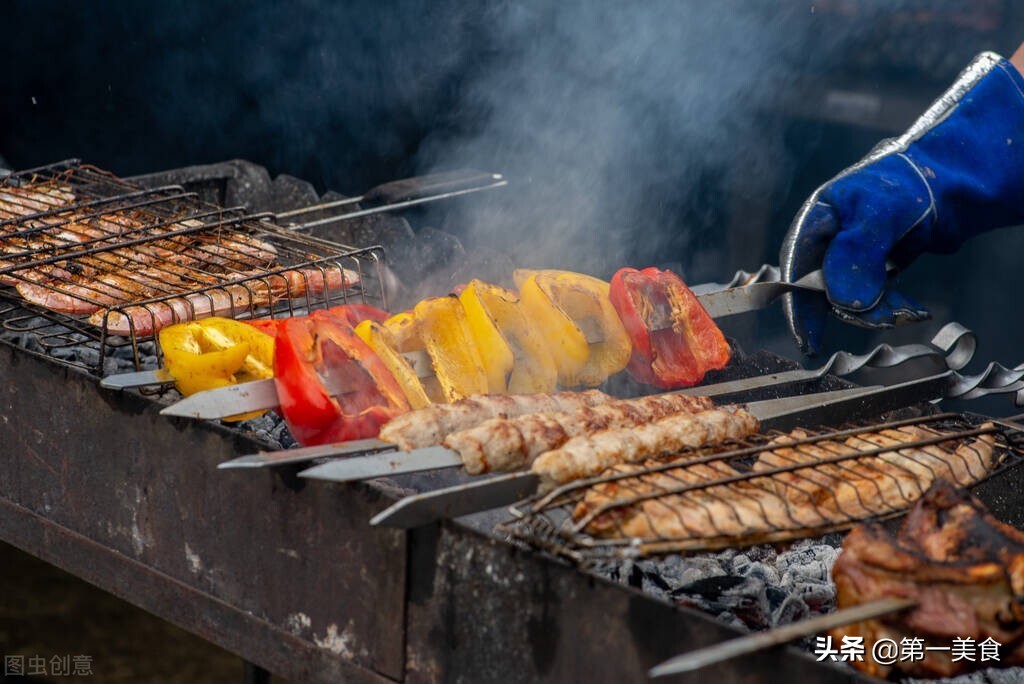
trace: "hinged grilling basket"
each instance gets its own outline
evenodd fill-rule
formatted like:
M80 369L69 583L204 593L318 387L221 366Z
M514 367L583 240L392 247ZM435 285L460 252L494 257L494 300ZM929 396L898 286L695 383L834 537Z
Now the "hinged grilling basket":
M276 226L267 215L247 215L242 208L222 208L202 202L197 195L175 185L145 190L75 159L15 174L0 179L0 322L8 335L28 336L21 346L100 376L116 370L140 369L160 363L154 336L164 325L216 315L238 318L285 316L354 301L386 307L383 279L384 254L382 247L348 248Z
M682 452L669 461L649 461L641 465L618 466L597 477L568 484L513 508L516 520L507 527L514 538L583 564L616 558L634 558L664 553L705 551L813 537L848 528L861 521L891 517L906 512L938 478L963 487L975 485L995 473L1024 461L1024 443L1019 432L1007 425L968 415L946 413L880 424L844 426L834 429L769 432L737 443Z

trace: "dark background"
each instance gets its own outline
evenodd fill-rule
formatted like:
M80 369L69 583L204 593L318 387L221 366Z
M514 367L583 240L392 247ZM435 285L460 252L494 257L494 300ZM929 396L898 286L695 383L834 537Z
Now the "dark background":
M1024 10L1007 0L823 0L617 3L412 0L401 2L36 2L5 2L0 56L6 66L0 89L0 153L16 169L76 156L124 176L239 157L310 181L319 189L354 193L398 177L465 166L500 172L510 179L509 189L416 216L415 226L433 225L458 235L467 246L506 251L517 265L576 268L607 277L621 265L662 265L680 269L689 281L726 280L736 269L777 261L777 246L797 208L814 187L864 154L879 138L901 132L981 49L1011 53L1024 37ZM1016 363L1022 334L1015 295L1021 237L1016 231L985 236L955 257L924 258L905 276L907 289L932 307L938 323L957 318L983 335L982 355ZM729 325L748 344L792 352L776 312ZM832 338L836 345L858 351L874 340L843 327ZM917 328L885 340L924 339L931 329Z

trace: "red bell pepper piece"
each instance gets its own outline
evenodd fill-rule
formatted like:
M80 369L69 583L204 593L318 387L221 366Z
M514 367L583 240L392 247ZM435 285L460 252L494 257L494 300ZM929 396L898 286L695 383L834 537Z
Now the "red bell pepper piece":
M280 324L284 319L252 319L241 321L263 332L275 337Z
M371 320L380 323L391 315L386 312L373 306L362 304L345 304L329 308L327 311L343 319L349 326L354 327L364 320ZM266 333L272 335L276 335L278 328L287 318L277 319L255 319L242 321Z
M610 283L610 298L631 340L633 349L627 369L638 381L665 389L699 384L707 371L724 367L730 359L731 350L723 335L696 297L677 274L652 268L641 269L623 268L616 273Z
M372 349L356 335L344 319L328 311L319 310L306 317L281 319L275 344L275 379L281 411L293 436L303 445L315 445L377 436L381 426L395 416L408 411L410 407L399 385ZM348 390L342 394L331 397L322 378L327 376L339 379Z
M372 306L364 304L346 304L332 307L328 311L342 318L353 328L358 324L365 320L370 320L380 323L389 318L391 314Z

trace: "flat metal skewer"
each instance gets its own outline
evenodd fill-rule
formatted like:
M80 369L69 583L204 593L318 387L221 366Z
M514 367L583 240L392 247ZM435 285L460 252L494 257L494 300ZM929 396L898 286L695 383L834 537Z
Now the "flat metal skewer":
M648 670L649 678L655 678L695 671L714 664L767 649L827 630L905 610L917 605L916 601L904 598L890 597L847 608L796 623L730 640L676 656Z

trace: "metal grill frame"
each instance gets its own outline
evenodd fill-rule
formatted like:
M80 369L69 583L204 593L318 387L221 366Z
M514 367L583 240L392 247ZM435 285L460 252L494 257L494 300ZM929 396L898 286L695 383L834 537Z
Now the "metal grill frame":
M859 523L903 516L924 492L908 495L900 492L905 505L883 513L864 515L846 515L843 519L812 526L797 524L789 510L790 498L761 484L759 490L775 497L787 507L786 514L795 523L792 527L776 527L762 532L679 538L665 537L599 537L586 532L587 525L596 518L616 509L627 509L644 501L707 491L712 488L753 481L793 487L777 476L825 466L842 468L883 454L908 458L899 451L956 443L943 450L952 455L967 440L987 433L995 436L992 465L982 478L955 485L974 488L992 476L1024 462L1024 436L1013 426L1013 419L992 419L971 414L943 413L881 423L864 423L833 428L803 429L809 436L797 440L778 430L729 444L683 450L670 459L663 455L658 465L643 467L627 473L611 473L572 482L526 500L510 509L514 519L503 527L511 539L570 560L582 566L609 561L640 558L671 553L695 553L771 543L788 542L845 530ZM755 471L749 467L761 453L847 439L859 435L916 426L943 432L940 436L862 450L850 454L838 453L832 457ZM594 486L631 480L638 481L649 476L716 463L747 466L734 475L691 483L657 491L613 499L576 521L571 511ZM803 476L806 482L819 489L823 486ZM818 472L819 479L836 477ZM990 427L977 427L986 422L996 423ZM843 512L837 501L835 511ZM614 522L621 534L620 522ZM918 467L928 467L917 460Z
M156 336L158 315L170 322L221 314L232 318L287 317L354 301L387 307L383 270L386 260L382 246L351 248L275 225L272 214L247 214L243 207L222 208L202 202L198 195L175 185L144 190L103 170L72 159L0 177L0 190L16 187L68 190L74 194L74 201L44 210L26 203L40 204L39 195L20 204L29 211L20 216L0 219L0 243L15 244L20 240L44 240L43 247L26 242L27 249L7 249L0 256L0 274L88 304L89 313L62 313L25 300L14 286L0 286L0 325L9 332L33 335L39 347L28 351L102 377L112 350L128 346L137 371L146 352L162 358ZM74 282L73 268L94 270L96 276L120 276L123 289L94 281ZM61 357L62 349L84 346L97 351L95 364ZM32 270L57 266L70 275L43 281ZM188 250L184 266L167 258L179 248ZM127 323L127 335L111 328L112 315ZM272 249L262 256L254 245L268 245ZM54 230L85 239L72 239L51 234ZM9 197L0 201L10 207L19 204ZM110 301L112 290L116 298L125 293L124 302ZM161 250L155 258L144 249ZM137 285L145 296L127 289ZM87 319L102 314L100 323ZM350 273L359 280L350 286Z

